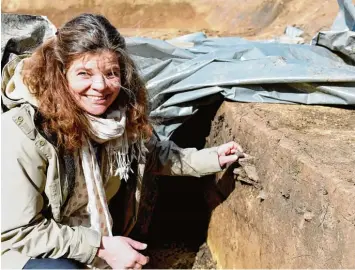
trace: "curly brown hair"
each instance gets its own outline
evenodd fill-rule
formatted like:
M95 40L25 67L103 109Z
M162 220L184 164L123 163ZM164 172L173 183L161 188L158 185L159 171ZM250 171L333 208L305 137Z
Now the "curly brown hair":
M69 151L73 151L81 147L83 135L88 136L90 131L90 125L82 110L77 104L74 98L70 93L65 71L73 61L87 53L98 53L104 51L110 51L117 54L121 73L121 90L118 97L111 106L123 106L127 108L127 116L126 131L130 142L139 139L147 139L151 136L152 130L148 118L148 104L146 88L137 71L135 64L127 52L124 39L113 25L103 16L92 14L82 14L72 19L57 31L56 36L49 39L43 44L24 62L23 77L25 84L29 87L31 92L37 99L39 104L38 109L44 120L41 125L45 132L56 135L58 145Z

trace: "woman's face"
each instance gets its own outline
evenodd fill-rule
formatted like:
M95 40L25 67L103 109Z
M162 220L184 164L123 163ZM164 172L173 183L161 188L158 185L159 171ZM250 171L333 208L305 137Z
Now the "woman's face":
M70 90L80 107L88 113L92 115L102 115L116 99L120 91L121 80L120 79L120 68L118 62L118 56L112 52L104 51L99 53L91 53L85 54L81 57L73 61L66 72L66 76Z

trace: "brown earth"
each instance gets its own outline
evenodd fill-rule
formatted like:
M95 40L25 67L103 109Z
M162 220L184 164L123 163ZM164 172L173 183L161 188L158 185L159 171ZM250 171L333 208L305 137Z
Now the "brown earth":
M233 174L233 168L229 168L217 176L218 191L227 199L218 205L213 212L209 225L208 236L208 244L220 268L354 268L355 218L355 132L355 110L318 106L267 104L249 104L225 102L220 108L212 124L211 134L208 138L208 145L217 145L232 140L238 141L247 153L254 157L254 163L259 181L239 180ZM211 194L209 198L215 199L217 195Z
M316 0L312 1L302 0L234 0L215 1L209 0L181 1L182 0L159 1L155 0L151 1L143 0L130 1L124 0L109 0L105 1L91 0L68 1L62 0L55 1L37 0L28 1L23 0L2 0L2 12L46 15L57 27L74 16L84 12L100 13L108 17L111 22L126 36L144 36L165 39L193 32L202 31L211 36L240 36L252 39L266 39L282 35L286 25L292 25L300 27L305 30L305 39L309 40L317 31L324 29L329 29L338 11L337 0Z
M150 259L149 263L144 268L151 269L216 269L216 264L206 243L202 244L197 251L193 249L177 245L171 244L168 245L154 248L148 250L147 253Z

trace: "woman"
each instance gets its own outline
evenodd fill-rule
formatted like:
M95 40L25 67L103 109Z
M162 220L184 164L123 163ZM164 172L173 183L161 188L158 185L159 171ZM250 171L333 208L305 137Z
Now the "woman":
M2 92L3 102L8 111L2 115L3 141L2 158L2 268L82 268L90 266L139 269L149 261L141 252L147 245L127 237L135 223L138 212L143 179L146 174L185 175L199 176L219 171L225 164L239 159L234 153L242 150L234 141L219 147L201 150L191 149L181 149L171 142L159 142L153 132L148 120L146 89L137 72L133 62L127 53L124 39L105 17L99 15L83 14L66 23L55 36L47 41L30 56L18 58L7 64L3 71ZM120 217L120 236L112 236L113 223L107 204L118 191L124 189L121 204L116 207Z

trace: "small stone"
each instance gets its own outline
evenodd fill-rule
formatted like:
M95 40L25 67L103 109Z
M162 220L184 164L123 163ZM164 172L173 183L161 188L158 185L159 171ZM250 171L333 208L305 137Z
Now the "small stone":
M259 177L256 170L255 166L250 165L246 165L243 167L246 173L250 179L256 182L259 182Z
M237 167L239 168L236 168L233 170L233 174L238 174L239 176L242 172L243 174L243 169L241 167Z
M265 191L263 190L261 190L258 195L257 198L261 200L259 201L264 201L267 197L267 195Z
M307 221L311 221L313 219L314 215L312 212L308 211L304 213L304 219Z

